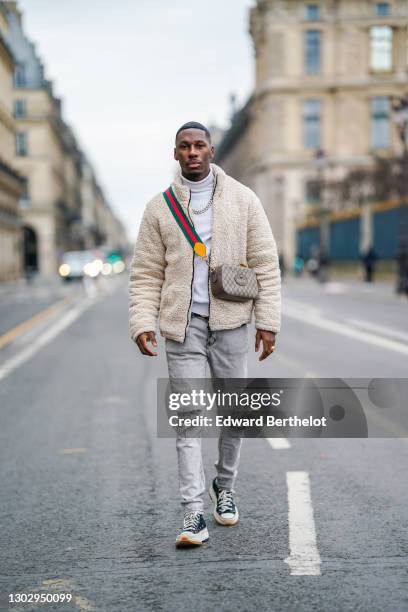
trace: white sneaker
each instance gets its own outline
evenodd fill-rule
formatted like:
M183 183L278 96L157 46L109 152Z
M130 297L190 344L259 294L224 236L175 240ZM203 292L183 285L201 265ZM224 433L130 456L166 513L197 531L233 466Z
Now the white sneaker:
M216 521L221 525L228 526L232 526L238 523L239 515L238 510L233 498L233 491L226 489L219 489L216 478L214 478L210 487L209 492L210 497L214 504L213 514Z
M200 545L209 540L209 535L203 515L201 511L191 511L184 513L183 530L176 539L176 547Z

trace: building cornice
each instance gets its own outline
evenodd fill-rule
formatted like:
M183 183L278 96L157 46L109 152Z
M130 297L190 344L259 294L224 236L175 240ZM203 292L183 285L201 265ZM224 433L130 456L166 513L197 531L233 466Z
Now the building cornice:
M23 189L24 183L24 178L19 174L5 162L0 158L0 187L16 197L20 196Z
M13 179L19 182L23 182L24 180L16 170L14 169L2 159L0 157L0 171L5 174L9 176Z
M3 58L4 60L8 65L11 71L12 72L13 72L15 64L14 56L13 56L12 52L9 47L2 34L0 30L0 58Z
M302 93L309 94L310 92L331 93L337 93L343 91L356 91L360 89L365 91L383 86L408 88L408 71L406 74L390 75L389 73L370 76L369 78L361 78L353 80L338 77L329 79L300 77L292 80L281 80L275 83L267 83L254 91L253 98L257 100L269 94L292 94L301 95Z
M14 133L15 131L15 123L12 116L5 106L0 102L0 123L2 123L9 129Z
M385 25L404 25L408 20L408 11L406 6L400 6L394 5L390 14L385 16L379 16L374 13L373 3L369 2L365 3L361 3L359 14L339 10L338 6L338 2L333 2L330 7L323 3L321 14L317 19L306 19L302 3L287 3L291 5L289 10L282 4L272 0L257 0L256 5L252 7L251 12L252 19L258 18L265 19L265 15L277 22L286 24L296 24L307 25L311 27L324 24L344 24L348 25L352 24Z
M290 169L306 169L315 170L315 161L313 157L297 156L289 154L270 159L264 158L260 161L253 162L248 168L248 173L259 173L275 169L281 169L285 170ZM328 166L333 168L340 167L372 166L373 162L373 157L369 154L365 155L344 156L336 155L327 155L327 160Z
M395 15L394 16L384 17L378 18L380 17L354 16L356 17L349 16L337 17L333 19L324 20L320 23L331 25L342 26L358 25L360 27L369 28L377 26L404 27L408 26L408 15L399 16Z

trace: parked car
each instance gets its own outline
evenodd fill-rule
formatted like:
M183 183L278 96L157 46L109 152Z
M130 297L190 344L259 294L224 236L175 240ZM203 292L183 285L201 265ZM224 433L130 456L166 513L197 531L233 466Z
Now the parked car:
M64 281L69 281L75 279L81 279L85 276L95 277L98 276L102 269L103 265L103 261L97 258L93 251L87 250L89 251L68 251L62 254L59 269L59 274Z

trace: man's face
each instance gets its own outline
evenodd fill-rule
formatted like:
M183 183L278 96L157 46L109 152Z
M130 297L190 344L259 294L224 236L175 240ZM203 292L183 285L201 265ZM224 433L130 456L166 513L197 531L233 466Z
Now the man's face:
M191 128L180 131L177 135L174 152L174 157L179 163L183 174L187 179L197 181L203 179L208 175L210 168L210 163L214 156L214 147L210 145L205 132L200 129Z

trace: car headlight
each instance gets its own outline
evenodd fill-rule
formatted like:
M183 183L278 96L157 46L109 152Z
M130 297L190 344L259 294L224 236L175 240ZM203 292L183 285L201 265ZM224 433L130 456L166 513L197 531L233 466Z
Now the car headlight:
M64 263L65 264L60 265L59 270L59 272L60 276L65 277L69 275L71 270L70 266L69 265Z

